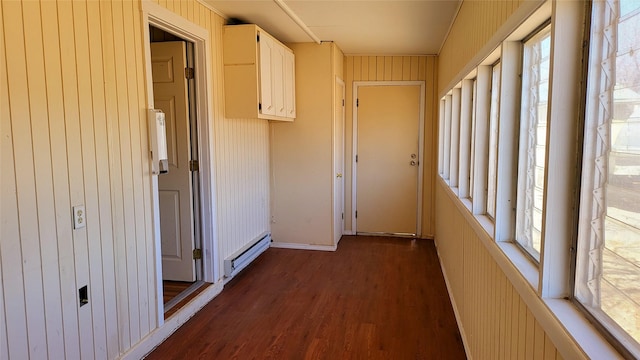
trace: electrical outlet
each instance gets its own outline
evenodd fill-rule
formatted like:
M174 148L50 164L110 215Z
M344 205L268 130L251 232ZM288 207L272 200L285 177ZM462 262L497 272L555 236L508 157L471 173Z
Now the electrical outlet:
M81 307L89 303L88 294L88 288L86 284L85 286L81 287L78 292L79 296L79 306Z
M73 213L74 229L78 229L83 228L86 226L86 218L85 209L84 205L78 205L73 207Z

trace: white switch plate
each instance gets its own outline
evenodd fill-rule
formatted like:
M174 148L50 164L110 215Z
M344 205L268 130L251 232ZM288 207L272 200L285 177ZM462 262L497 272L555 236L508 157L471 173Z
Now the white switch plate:
M78 229L83 228L86 226L86 220L85 209L84 205L78 205L73 207L74 229Z

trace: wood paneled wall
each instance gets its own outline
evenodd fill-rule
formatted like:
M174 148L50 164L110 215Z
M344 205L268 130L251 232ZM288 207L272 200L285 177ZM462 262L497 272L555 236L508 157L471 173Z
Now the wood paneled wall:
M498 30L521 5L532 0L464 0L448 36L439 54L440 61L438 71L438 94L444 92L445 88L472 59L492 38Z
M544 331L512 284L488 251L479 236L488 236L477 233L455 202L459 201L442 181L438 181L436 193L436 205L438 210L436 220L436 228L438 252L461 328L461 332L465 338L468 358L479 359L558 359L562 358L550 338Z
M4 29L2 99L2 240L0 244L9 358L113 358L146 335L156 324L151 198L145 115L145 94L141 19L138 2L48 1L2 1L2 21ZM72 205L85 204L86 228L73 230ZM90 303L79 308L78 289L87 284Z
M37 1L0 1L0 83L2 223L0 249L2 284L0 334L0 358L115 358L134 345L157 327L154 240L152 226L151 183L148 157L143 30L140 1ZM213 114L217 205L217 229L222 255L231 253L269 228L268 122L256 119L230 120L223 117L221 42L222 18L197 1L162 1L158 3L210 31L212 43ZM72 205L85 204L86 228L73 230ZM79 308L78 288L88 285L90 303Z
M425 116L423 170L423 204L422 235L426 237L434 236L434 206L433 188L436 171L437 159L434 155L437 151L437 105L435 101L437 87L436 80L437 58L433 56L346 56L344 71L344 76L346 91L345 168L345 229L352 229L351 219L352 207L352 179L353 139L353 81L411 81L418 80L425 81Z

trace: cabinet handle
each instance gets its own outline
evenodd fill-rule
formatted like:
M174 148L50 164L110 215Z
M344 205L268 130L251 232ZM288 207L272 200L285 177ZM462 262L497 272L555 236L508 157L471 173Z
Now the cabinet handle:
M267 110L269 110L273 107L271 105L267 107Z
M280 112L283 112L284 108L282 108L278 111Z

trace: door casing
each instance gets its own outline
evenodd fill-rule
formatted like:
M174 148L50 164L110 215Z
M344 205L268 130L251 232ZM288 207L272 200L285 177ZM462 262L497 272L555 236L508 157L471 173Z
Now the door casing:
M211 44L209 32L205 29L158 5L148 1L142 1L142 10L144 57L148 108L154 108L153 85L151 66L151 56L149 26L153 26L175 35L194 44L195 60L195 88L197 93L195 110L197 119L197 140L199 147L199 182L201 187L199 192L201 223L202 251L203 255L202 264L202 281L214 283L220 278L222 263L219 258L218 243L216 231L216 209L213 136L213 112L214 108L213 99L210 89L214 88L212 75L209 69L213 69L211 55ZM162 292L162 266L160 232L160 220L158 190L158 175L151 175L151 169L147 169L151 183L151 201L153 213L153 226L155 273L156 286L158 295L156 305L157 321L159 327L164 323L164 308Z
M353 102L352 107L353 111L352 132L352 154L354 154L352 158L352 197L351 202L352 206L352 227L351 232L355 234L357 230L356 206L357 202L357 168L356 157L358 150L358 106L357 102L358 96L358 88L366 86L420 86L419 134L418 135L418 187L417 224L416 237L422 237L423 176L424 150L424 126L425 104L425 81L353 81Z
M336 76L335 81L334 113L333 128L333 159L334 173L333 194L334 198L333 211L333 235L334 239L333 244L337 245L341 237L344 233L344 210L345 206L344 179L345 159L344 161L345 147L345 106L344 104L346 92L345 83L340 77Z

